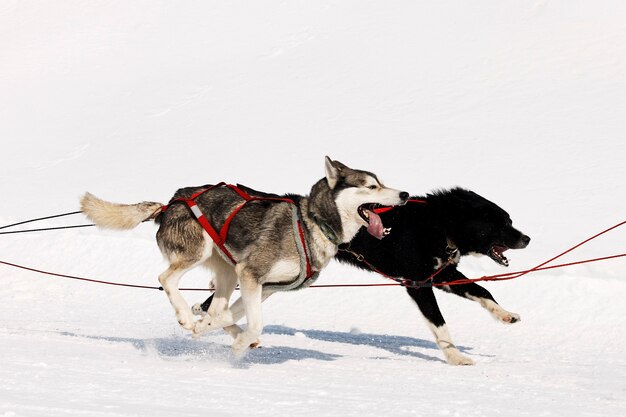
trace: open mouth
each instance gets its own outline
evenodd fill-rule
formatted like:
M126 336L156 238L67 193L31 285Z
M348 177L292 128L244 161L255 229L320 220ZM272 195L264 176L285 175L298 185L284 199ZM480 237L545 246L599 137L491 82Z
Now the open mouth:
M503 252L509 249L506 245L495 244L491 246L488 252L488 256L496 262L501 265L507 267L509 266L509 261L503 254Z
M373 236L380 240L390 233L391 228L385 228L379 215L374 210L383 206L373 203L360 205L357 210L359 215L367 224L367 231Z

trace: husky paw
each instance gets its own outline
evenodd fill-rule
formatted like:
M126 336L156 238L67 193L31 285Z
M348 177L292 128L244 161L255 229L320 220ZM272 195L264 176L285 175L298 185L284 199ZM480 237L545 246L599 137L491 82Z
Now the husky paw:
M194 326L193 316L189 310L189 312L183 311L178 311L176 314L176 318L181 327L182 327L187 330L192 330Z
M215 316L210 316L207 312L201 319L197 320L193 326L193 332L196 334L200 334L212 330L220 329L229 326L233 325L233 320L231 312L227 309L226 311L219 313Z
M200 303L195 303L191 308L193 315L198 316L202 316L202 317L206 315L206 313L202 308Z
M211 323L203 320L199 320L194 323L192 331L194 335L194 336L198 336L206 332L208 329Z
M250 343L246 343L243 339L238 337L235 341L232 346L232 355L236 360L240 360L244 358L250 349L251 345Z

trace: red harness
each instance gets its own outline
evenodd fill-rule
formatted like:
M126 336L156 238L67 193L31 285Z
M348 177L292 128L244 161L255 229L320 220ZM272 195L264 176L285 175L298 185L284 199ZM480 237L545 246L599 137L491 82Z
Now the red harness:
M273 197L261 197L251 196L237 186L222 182L200 190L192 195L188 199L183 197L171 200L169 204L162 207L160 211L164 212L173 204L179 202L184 202L189 208L200 224L209 235L224 256L222 256L234 266L238 262L226 247L226 242L230 225L233 219L245 205L252 201L265 201L284 202L289 203L295 206L295 202L289 198ZM205 193L218 187L227 187L240 196L243 200L226 219L219 232L213 227L197 205L195 200ZM306 266L306 278L307 280L316 274L312 271L304 234L299 216L296 220L298 234L303 249ZM381 207L372 210L378 214L393 210L395 206ZM425 204L427 201L414 199L407 202ZM368 264L375 271L380 272Z
M221 182L220 183L201 190L195 193L188 198L179 198L171 200L169 204L162 207L161 212L165 212L171 205L177 202L185 202L198 221L227 259L231 261L234 266L238 263L225 245L227 238L230 224L234 218L245 205L252 201L265 201L284 202L296 205L294 201L288 198L272 197L259 197L251 196L247 193L234 185ZM235 208L225 221L219 232L211 225L196 203L195 200L205 193L215 188L225 186L240 196L243 200L241 204ZM308 254L305 236L299 216L296 221L299 236L304 252L304 257L306 260L306 277L308 278L313 275Z
M380 207L373 210L376 214L384 213L392 210L399 206L386 206L384 207ZM414 203L427 204L427 200L414 199L410 199L406 201L408 202L406 203Z

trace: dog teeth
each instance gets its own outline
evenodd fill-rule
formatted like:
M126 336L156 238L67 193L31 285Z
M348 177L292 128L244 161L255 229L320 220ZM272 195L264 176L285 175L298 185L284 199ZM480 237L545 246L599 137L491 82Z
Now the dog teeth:
M385 236L390 234L391 232L391 228L384 228L383 231L383 235L385 235Z
M496 250L491 250L490 253L491 257L496 260L504 266L508 267L509 265L509 260L502 254Z

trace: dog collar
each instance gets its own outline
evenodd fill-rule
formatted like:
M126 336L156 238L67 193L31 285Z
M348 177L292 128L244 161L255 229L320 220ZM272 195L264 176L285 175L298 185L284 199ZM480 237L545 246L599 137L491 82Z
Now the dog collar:
M340 244L339 239L337 235L331 227L326 223L320 222L316 219L315 218L315 222L320 229L324 235L329 241L335 245L339 245Z
M448 238L447 239L447 245L445 251L447 257L447 261L454 262L457 255L459 251L457 246Z

